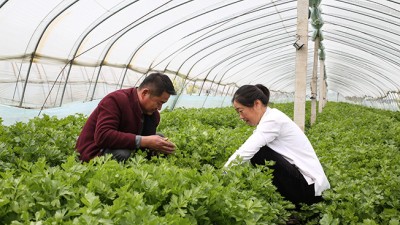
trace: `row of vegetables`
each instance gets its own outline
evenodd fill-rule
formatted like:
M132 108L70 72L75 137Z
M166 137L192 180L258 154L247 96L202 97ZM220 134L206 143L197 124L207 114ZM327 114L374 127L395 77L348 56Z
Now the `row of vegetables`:
M0 224L285 224L293 214L304 224L400 224L400 143L400 113L369 108L343 103L329 102L312 127L306 124L306 132L321 161L332 187L323 193L324 201L310 206L303 206L300 211L295 211L294 206L279 195L272 183L272 170L267 166L253 167L247 164L233 168L225 175L221 168L227 159L246 139L254 129L243 123L232 108L163 110L159 130L177 145L176 153L167 157L158 156L147 160L143 151L125 163L118 163L108 157L99 157L88 163L80 163L74 148L76 139L86 119L83 115L75 115L63 118L45 116L9 126L0 125ZM289 115L293 115L293 103L272 105Z

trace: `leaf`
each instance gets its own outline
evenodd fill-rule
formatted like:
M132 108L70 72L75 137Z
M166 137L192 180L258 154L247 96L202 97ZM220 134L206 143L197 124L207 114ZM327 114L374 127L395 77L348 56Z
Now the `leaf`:
M97 196L93 193L91 192L87 192L89 193L85 193L84 197L81 198L82 203L85 203L83 204L89 207L95 208L96 207L100 204L100 200L99 200L98 196Z

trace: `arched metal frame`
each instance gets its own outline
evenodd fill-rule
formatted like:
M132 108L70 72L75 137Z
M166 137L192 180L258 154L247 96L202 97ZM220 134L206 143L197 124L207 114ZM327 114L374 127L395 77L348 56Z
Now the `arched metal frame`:
M296 0L265 1L243 0L221 1L175 0L152 2L152 8L124 21L117 32L105 35L102 40L89 46L85 45L94 33L107 21L112 20L122 13L128 13L140 6L140 1L126 0L117 1L97 17L91 17L91 21L79 36L73 36L74 44L64 58L57 57L39 49L39 45L46 45L47 37L52 35L48 28L57 26L61 17L67 17L69 12L84 6L82 1L53 0L55 7L49 12L40 14L47 15L36 27L35 33L20 35L31 35L31 39L26 43L25 52L19 52L14 55L0 55L0 63L7 63L10 59L16 59L19 70L12 99L16 98L14 93L19 92L19 106L23 108L28 85L33 81L30 75L32 64L43 64L44 75L47 58L55 58L65 62L54 84L61 75L65 76L63 83L59 105L63 104L66 92L74 92L68 86L73 67L81 68L82 64L81 57L88 61L93 58L94 74L93 87L88 88L89 100L93 100L98 82L104 66L119 68L120 75L113 74L119 81L114 88L121 89L129 73L137 74L136 83L151 70L161 71L173 76L177 76L187 81L201 81L200 95L206 84L217 91L223 85L222 93L227 93L244 84L263 83L274 91L294 92L294 71L295 51L292 46L296 30ZM389 1L368 0L362 1L340 0L323 0L320 5L324 22L323 28L328 89L344 96L366 97L375 99L384 98L395 98L400 89L400 64L397 60L400 56L400 3ZM139 34L147 24L156 24L160 25L134 45L127 45L120 61L106 61L116 56L114 51L121 50L120 46L130 43L125 39ZM0 15L13 6L22 3L16 1L3 1L0 5ZM176 35L175 39L164 46L155 43L167 35ZM28 68L24 79L20 74L27 56L29 60ZM25 8L32 4L45 4L47 0L41 0L34 2L23 2ZM307 80L311 80L312 62L309 58ZM153 58L145 59L148 49L154 50ZM93 48L100 48L98 55L90 55ZM24 82L23 90L17 90L18 82ZM181 10L193 10L181 15L177 14ZM97 0L93 4L106 3L101 0ZM218 13L221 13L218 20L213 19ZM202 21L201 26L195 26L198 21ZM0 42L7 42L2 35ZM53 82L45 78L43 82ZM87 18L82 14L82 21ZM142 60L149 63L140 64ZM311 37L312 29L308 29Z

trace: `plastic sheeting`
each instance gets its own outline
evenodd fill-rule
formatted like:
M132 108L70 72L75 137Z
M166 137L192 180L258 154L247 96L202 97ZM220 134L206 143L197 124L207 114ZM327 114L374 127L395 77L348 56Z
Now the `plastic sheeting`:
M295 85L295 50L292 45L296 40L296 19L297 1L293 0L233 0L227 1L205 0L159 0L145 1L69 0L37 0L33 1L15 0L2 0L0 6L0 103L28 108L55 107L71 102L96 100L115 89L136 86L149 71L159 71L167 73L184 93L196 95L230 95L239 85L262 83L276 92L293 93ZM387 99L397 103L400 90L400 3L387 0L322 0L317 8L321 10L324 54L328 90L339 93L344 99ZM313 49L309 47L307 82L311 81L313 60ZM309 24L309 43L315 29Z

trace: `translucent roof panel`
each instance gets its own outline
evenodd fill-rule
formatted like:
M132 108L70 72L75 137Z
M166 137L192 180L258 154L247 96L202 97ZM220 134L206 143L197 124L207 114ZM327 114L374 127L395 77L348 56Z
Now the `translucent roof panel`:
M297 0L238 0L234 1L198 0L111 1L103 0L37 0L33 1L9 0L0 2L0 103L28 107L53 107L68 102L97 100L113 90L136 85L150 71L163 71L173 78L179 77L200 86L206 82L229 88L224 89L231 91L241 85L262 83L274 91L292 93L295 89L295 63L296 51L292 44L296 41L297 17ZM400 91L400 3L393 1L322 0L320 6L324 23L322 30L324 38L322 42L326 53L325 66L328 89L346 97L381 98ZM314 43L309 38L307 80L309 84L312 74ZM309 25L309 37L313 35L314 28ZM307 85L307 94L311 93Z

